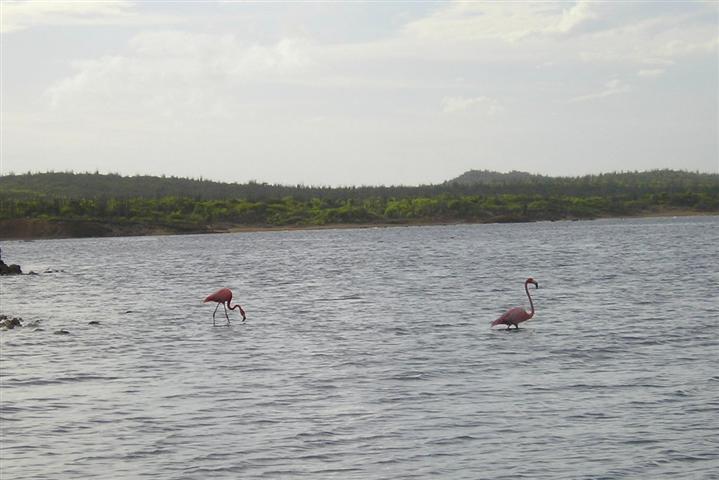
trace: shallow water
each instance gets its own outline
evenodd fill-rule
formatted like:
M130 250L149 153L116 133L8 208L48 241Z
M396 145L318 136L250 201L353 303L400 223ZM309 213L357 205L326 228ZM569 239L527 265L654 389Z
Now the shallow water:
M41 274L0 279L0 311L24 318L25 327L0 333L1 420L0 473L3 479L156 478L168 479L245 478L411 478L476 479L715 478L719 467L719 301L718 217L247 233L214 235L2 242L3 259ZM528 306L522 284L527 275L537 278L536 317L517 331L490 330L489 323L512 305ZM220 309L217 328L212 326L212 305L200 303L205 296L224 285L231 288L249 316L244 324L235 310L228 328Z

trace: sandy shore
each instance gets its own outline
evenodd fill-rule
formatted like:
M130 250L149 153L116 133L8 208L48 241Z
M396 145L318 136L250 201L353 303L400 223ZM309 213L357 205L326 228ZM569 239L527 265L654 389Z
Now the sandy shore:
M22 240L133 236L222 233L261 232L307 230L387 228L396 227L459 225L497 223L520 223L512 222L484 221L480 222L468 221L419 221L399 223L344 223L319 225L255 226L224 224L217 224L194 228L174 229L163 225L106 223L95 221L56 221L40 219L14 219L12 220L0 220L0 240ZM719 212L700 212L678 209L668 209L663 211L647 212L631 216L601 216L596 219L647 218L699 216L719 216ZM595 219L566 218L555 221L589 221Z

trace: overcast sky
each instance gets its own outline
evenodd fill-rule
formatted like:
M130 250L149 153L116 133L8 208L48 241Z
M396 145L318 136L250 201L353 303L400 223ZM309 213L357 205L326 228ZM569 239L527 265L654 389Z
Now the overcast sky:
M387 185L443 182L470 169L518 170L555 175L575 175L613 171L670 168L719 173L719 2L463 2L329 3L175 2L1 1L2 105L0 173L36 171L90 171L199 177L225 181L320 185Z

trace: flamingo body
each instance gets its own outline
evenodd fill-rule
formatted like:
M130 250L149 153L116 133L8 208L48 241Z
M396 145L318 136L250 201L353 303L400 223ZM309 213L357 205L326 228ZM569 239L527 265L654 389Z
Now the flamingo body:
M492 326L503 324L509 325L516 324L523 322L532 318L531 313L526 311L520 307L514 307L509 310L504 314L493 322L492 321Z
M231 301L233 295L231 290L228 288L222 288L213 293L205 298L204 303L210 302L212 301L220 303L229 302Z
M215 314L221 303L225 311L225 315L227 319L228 326L230 323L229 317L227 313L227 309L233 310L238 308L242 316L243 322L246 320L246 316L245 312L239 304L232 306L230 304L233 296L232 291L228 288L223 288L206 297L203 303L212 302L216 302L217 305L213 314L213 325L215 325Z
M510 309L501 316L492 322L491 325L493 327L497 325L507 325L507 330L513 325L518 328L518 324L533 318L535 312L531 296L529 295L528 284L534 284L536 289L538 287L538 283L530 277L525 282L525 290L530 302L531 310L529 312L520 307L514 307Z

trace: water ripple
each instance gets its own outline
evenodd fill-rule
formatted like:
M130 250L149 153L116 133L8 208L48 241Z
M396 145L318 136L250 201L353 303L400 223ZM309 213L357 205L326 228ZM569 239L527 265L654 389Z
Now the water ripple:
M409 479L517 479L712 478L719 467L717 377L719 263L714 249L719 217L606 221L586 222L248 233L223 235L5 242L2 253L21 265L40 265L57 273L1 280L0 305L4 313L23 317L28 327L0 332L0 469L3 478L197 479L274 478ZM538 315L518 331L491 330L488 324L508 307L527 304L521 281L531 274L543 287L533 293ZM212 308L200 300L220 286L230 287L249 315L245 323L232 311L232 325L212 327ZM52 335L62 328L70 335Z

